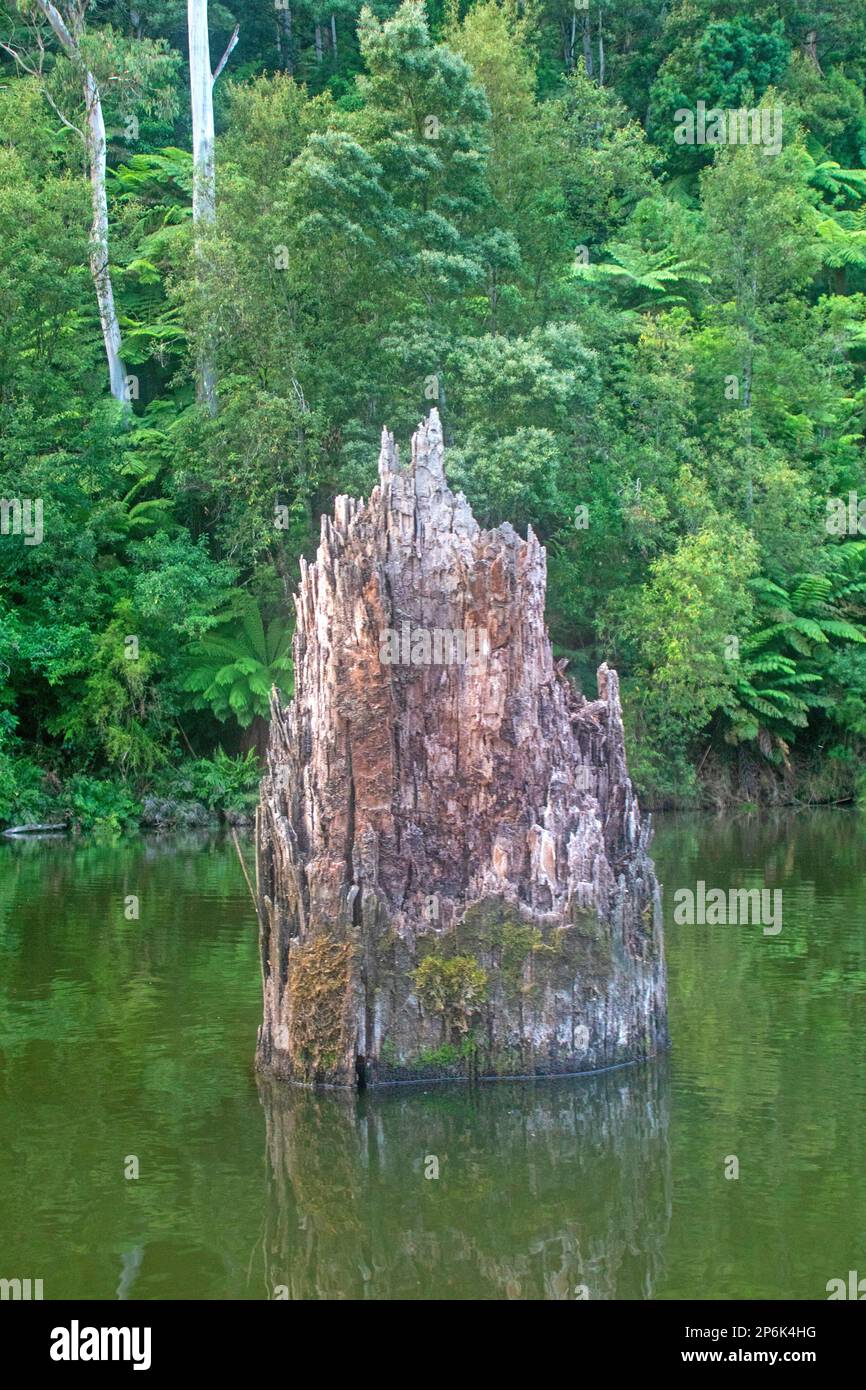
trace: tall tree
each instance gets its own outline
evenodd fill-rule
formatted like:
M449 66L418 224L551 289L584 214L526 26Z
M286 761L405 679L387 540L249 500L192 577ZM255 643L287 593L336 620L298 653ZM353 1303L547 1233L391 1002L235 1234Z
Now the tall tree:
M203 222L213 222L215 214L215 138L213 104L213 87L237 42L239 26L235 27L224 54L215 71L211 71L207 0L188 0L188 31L194 174L193 179L193 222L197 230ZM216 379L214 366L209 353L203 353L199 365L199 396L211 414L216 414Z
M79 71L82 79L85 105L85 143L90 180L93 217L91 234L90 265L96 293L109 372L111 394L118 400L126 400L126 373L122 358L121 334L115 304L109 262L108 210L106 191L106 131L99 86L93 73L83 60L81 45L87 0L70 0L63 6L65 17L50 0L37 0L39 9L48 21L67 57Z
M119 402L128 400L127 378L122 353L122 341L110 269L108 201L106 192L107 142L101 87L104 74L119 69L112 76L120 101L167 109L171 99L157 90L159 83L168 77L174 65L163 44L141 41L135 60L118 62L123 45L110 30L98 34L98 42L90 42L85 19L90 0L32 0L24 9L32 23L30 43L0 43L22 70L38 79L43 92L63 124L78 135L83 144L90 185L92 215L89 262L96 295L112 394ZM46 36L40 21L47 23L69 65L77 99L71 105L65 100L64 73L46 67Z

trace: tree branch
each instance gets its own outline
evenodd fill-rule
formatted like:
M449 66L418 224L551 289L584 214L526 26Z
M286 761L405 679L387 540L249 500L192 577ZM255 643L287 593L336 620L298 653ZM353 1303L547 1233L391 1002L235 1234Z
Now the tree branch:
M37 6L48 21L58 40L69 58L80 63L80 55L76 44L60 13L50 0L36 0Z
M224 53L215 71L212 76L212 84L215 84L217 80L224 68L232 52L238 41L239 31L239 23L235 28Z
M86 147L86 135L83 130L68 119L63 113L49 92L43 88L43 94L48 103L59 119L66 127L78 135Z
M44 81L43 66L45 51L41 36L37 30L36 39L39 50L39 64L31 64L26 62L20 51L4 41L0 40L0 51L6 52L9 56L13 58L17 65L27 76L35 78L39 81L42 93L53 111L63 125L76 134L83 142L85 138L84 131L65 116L48 90Z

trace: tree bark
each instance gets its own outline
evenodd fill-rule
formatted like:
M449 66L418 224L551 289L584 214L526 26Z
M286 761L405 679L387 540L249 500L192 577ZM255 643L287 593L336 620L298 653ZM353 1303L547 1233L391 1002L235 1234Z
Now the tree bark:
M188 0L188 27L193 156L193 222L195 229L215 218L215 137L213 107L213 87L215 78L211 68L207 0ZM198 397L212 416L217 409L216 373L210 352L201 354L198 366ZM220 71L236 39L236 30L220 66Z
M576 38L576 11L573 10L569 20L561 20L561 30L563 37L563 60L566 71L572 73L574 69L574 54Z
M286 3L285 7L277 10L277 47L281 68L291 76L294 70L292 16L290 4Z
M114 299L109 263L109 234L106 186L106 133L99 89L95 77L83 62L78 35L67 24L57 7L48 0L37 0L40 10L47 20L66 55L82 75L86 120L84 135L86 159L90 178L92 215L89 263L97 300L104 346L108 365L111 395L120 401L127 402L126 372L122 357L122 340Z
M268 760L258 820L257 855L264 1014L256 1055L259 1068L296 1082L346 1085L438 1076L573 1073L646 1057L667 1041L660 895L648 854L649 826L642 823L626 767L617 675L602 665L596 701L583 698L554 663L544 623L547 558L531 530L524 542L508 524L483 532L463 496L446 487L441 422L435 409L413 438L411 464L401 471L393 438L383 433L378 486L366 503L338 497L333 520L325 516L315 564L302 564L294 645L297 694L285 710L274 699Z
M823 76L823 73L818 56L817 47L817 40L818 36L816 30L810 30L807 34L802 47L804 53L808 58L819 73Z
M584 69L587 77L592 77L593 73L593 63L591 33L591 20L588 10L584 17L582 38L583 38Z
M103 338L108 365L111 394L120 401L127 401L126 370L122 358L122 338L114 300L109 263L109 234L106 186L106 133L98 86L89 70L85 76L85 97L87 104L88 159L90 170L91 196L93 215L90 245L90 266L96 292Z
M194 171L193 188L193 221L213 220L215 209L215 143L213 105L213 81L210 56L207 0L188 0L188 27L193 156Z

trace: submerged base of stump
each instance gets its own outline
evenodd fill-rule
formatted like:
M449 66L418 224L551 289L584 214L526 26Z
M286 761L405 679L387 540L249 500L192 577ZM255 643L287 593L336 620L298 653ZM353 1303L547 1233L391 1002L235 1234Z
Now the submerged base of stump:
M300 1084L350 1086L429 1079L570 1074L650 1057L667 1043L665 975L659 890L648 854L649 826L642 823L626 767L617 676L602 665L596 700L584 699L554 662L544 624L545 554L531 531L524 542L508 524L486 532L445 482L441 428L435 411L413 438L411 464L401 471L392 437L383 435L379 485L367 503L339 497L333 521L324 517L316 563L302 566L294 644L296 692L287 709L273 703L268 760L257 824L257 861L264 1013L255 1060L260 1070Z

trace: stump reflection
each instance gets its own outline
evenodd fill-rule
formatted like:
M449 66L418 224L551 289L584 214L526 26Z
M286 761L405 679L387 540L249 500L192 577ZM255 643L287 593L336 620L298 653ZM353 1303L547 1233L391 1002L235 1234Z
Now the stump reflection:
M661 1275L671 1212L667 1063L660 1061L579 1079L458 1087L399 1088L368 1094L310 1092L259 1079L260 1098L266 1113L268 1192L263 1248L266 1297L297 1299L570 1299L651 1298Z

